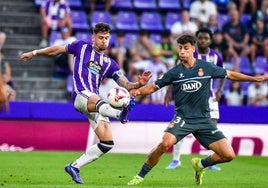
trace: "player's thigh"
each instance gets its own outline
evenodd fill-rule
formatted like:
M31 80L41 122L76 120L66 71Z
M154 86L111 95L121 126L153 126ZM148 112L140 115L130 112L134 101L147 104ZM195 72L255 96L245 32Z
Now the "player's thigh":
M195 137L199 142L199 143L207 149L211 149L209 147L209 145L220 140L224 138L226 138L222 131L218 129L216 125L213 121L209 120L207 123L199 124L200 125L195 125L196 127L196 129L193 134Z
M235 155L232 147L229 141L227 140L229 139L224 138L219 140L215 142L214 142L209 145L209 148L219 155L220 156L222 157L220 158L232 159L234 156Z
M171 122L169 124L165 131L166 132L170 133L176 137L177 141L177 142L181 140L186 136L194 131L194 129L191 125L186 123L185 121L178 116L175 116Z
M85 90L79 93L77 93L77 95L74 101L74 103L75 109L84 114L88 114L88 111L92 112L96 112L96 104L99 99L100 101L100 97L94 93Z

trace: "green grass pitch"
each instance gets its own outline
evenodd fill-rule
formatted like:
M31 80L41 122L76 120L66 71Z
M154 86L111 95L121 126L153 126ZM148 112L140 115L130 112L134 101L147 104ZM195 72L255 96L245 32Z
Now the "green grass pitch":
M31 187L42 188L70 188L75 187L104 188L118 188L129 187L126 184L139 170L147 155L141 154L116 154L110 153L105 155L101 158L91 164L86 166L81 169L81 176L86 184L80 185L75 184L71 179L64 171L64 166L68 163L80 156L83 152L41 152L36 151L32 152L0 152L0 187L15 188L27 188ZM238 156L232 162L218 165L223 169L220 171L211 171L207 170L204 176L203 185L199 186L195 185L193 178L193 170L190 163L191 158L199 155L183 155L181 159L182 161L182 166L174 170L166 170L165 167L171 160L171 154L165 154L159 163L146 177L144 181L141 185L135 187L149 188L153 187L158 188L170 187L183 188L193 188L197 187L208 188L262 188L268 187L268 157L249 156Z

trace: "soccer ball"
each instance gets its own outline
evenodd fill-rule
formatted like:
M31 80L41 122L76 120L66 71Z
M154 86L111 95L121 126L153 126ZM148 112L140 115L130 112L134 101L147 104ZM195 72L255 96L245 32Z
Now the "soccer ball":
M124 107L128 105L130 101L130 95L127 89L126 89L122 87L118 86L109 90L108 95L107 93L107 98L110 105L116 108L119 108Z

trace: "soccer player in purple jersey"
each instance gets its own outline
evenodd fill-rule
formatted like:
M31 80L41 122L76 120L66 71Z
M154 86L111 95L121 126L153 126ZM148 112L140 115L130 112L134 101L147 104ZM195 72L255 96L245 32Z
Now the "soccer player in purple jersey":
M223 60L221 54L214 50L209 47L212 41L212 32L207 28L200 28L196 33L197 42L196 49L193 55L195 58L204 60L205 61L210 62L220 67L223 67ZM214 84L213 80L211 80L211 84L209 101L210 115L213 122L214 120L215 124L217 124L219 117L219 105L218 103L221 97L225 81L225 79L218 79L220 80L215 80L220 82L219 87L216 92L214 91L215 87L212 85ZM181 164L180 158L181 152L181 148L183 141L182 139L181 141L175 144L173 148L173 158L171 162L166 168L167 169L175 169L175 168L180 166ZM207 169L214 170L220 170L220 167L213 165L215 166L211 166ZM169 101L165 101L166 104ZM171 90L168 91L171 92Z
M100 141L100 142L88 148L86 152L72 163L66 166L65 170L72 178L77 183L81 184L84 182L80 177L80 168L94 161L104 154L111 150L114 145L111 129L109 125L109 117L118 118L123 124L128 121L127 118L129 112L135 104L134 98L132 98L128 106L125 107L121 110L113 108L102 99L99 97L99 88L101 83L104 78L113 78L118 84L120 86L124 87L128 90L138 88L146 84L151 77L151 71L145 71L139 78L138 82L130 82L122 73L118 64L104 53L108 46L111 33L111 29L109 25L105 23L97 23L93 29L92 44L82 41L76 41L70 44L59 46L53 46L24 53L19 57L23 61L31 59L37 55L43 55L54 56L63 53L69 53L74 55L73 79L74 85L74 91L72 96L74 101L74 107L79 111L88 117L90 124L94 130Z

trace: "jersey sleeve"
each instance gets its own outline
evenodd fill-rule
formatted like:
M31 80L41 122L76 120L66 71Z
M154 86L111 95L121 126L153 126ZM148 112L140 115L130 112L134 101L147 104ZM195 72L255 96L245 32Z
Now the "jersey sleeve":
M66 46L66 49L68 53L73 54L79 54L81 49L83 45L83 44L87 44L83 41L75 41L71 43Z
M174 73L173 75L173 69L175 68L171 69L167 72L161 77L155 81L155 84L159 89L163 87L171 84L174 79L173 77Z
M211 68L211 74L212 78L226 78L227 74L227 73L226 69L225 69L214 64L209 63L209 64Z

